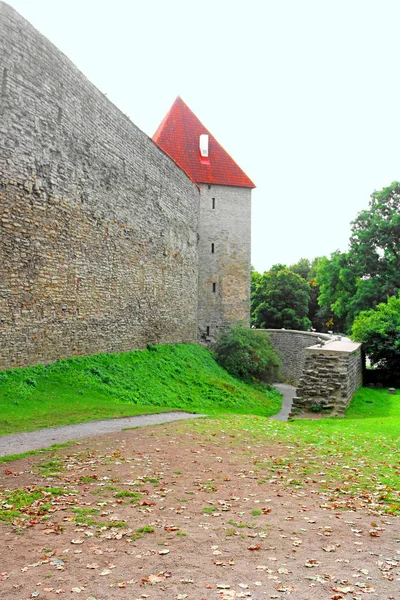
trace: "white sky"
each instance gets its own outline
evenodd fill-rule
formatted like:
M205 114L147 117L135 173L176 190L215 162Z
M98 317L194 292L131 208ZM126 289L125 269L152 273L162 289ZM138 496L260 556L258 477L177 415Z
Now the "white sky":
M400 178L400 84L399 69L400 47L400 0L21 0L7 0L14 7L73 61L81 71L147 134L152 135L178 94L258 186L253 195L252 264L261 272L277 262L290 264L302 257L311 258L347 248L351 221L361 209L367 208L370 194Z

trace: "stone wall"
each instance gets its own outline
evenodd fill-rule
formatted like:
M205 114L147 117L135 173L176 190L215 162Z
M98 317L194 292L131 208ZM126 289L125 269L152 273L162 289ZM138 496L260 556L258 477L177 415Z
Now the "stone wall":
M149 341L165 343L192 342L197 340L198 258L197 250L199 191L182 170L85 78L70 61L11 8L0 1L0 368L47 362L63 357L107 351L122 351L142 347Z
M267 332L272 345L280 357L281 361L281 374L284 381L295 386L299 381L303 371L306 356L305 349L316 344L318 339L329 340L330 336L325 334L293 330L275 329L260 330Z
M297 389L292 408L292 417L301 412L330 410L330 414L343 415L349 404L351 399L358 387L362 385L362 367L361 344L348 341L333 341L322 347L313 346L305 350L306 358L302 376Z
M217 340L220 329L239 322L249 327L251 248L251 189L217 185L200 184L199 252L199 340L211 344Z

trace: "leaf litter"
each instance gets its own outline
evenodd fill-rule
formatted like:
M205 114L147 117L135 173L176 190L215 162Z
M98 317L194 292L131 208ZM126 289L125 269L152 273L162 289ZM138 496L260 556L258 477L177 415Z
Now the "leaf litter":
M295 457L296 449L285 446L271 435L267 444L247 431L229 430L229 423L209 422L209 431L201 424L183 423L123 432L122 437L109 434L73 445L57 452L58 471L56 476L45 476L39 464L48 460L35 456L12 463L12 479L7 468L0 472L0 512L11 517L0 520L0 532L3 542L0 551L0 598L49 600L70 595L86 600L145 599L203 600L237 598L250 599L292 597L298 600L312 597L332 599L376 597L389 600L396 597L400 579L400 536L399 519L381 512L375 497L364 491L357 495L343 484L332 486L322 481L331 466L320 459L318 477L303 475L304 456ZM308 460L318 460L310 448Z

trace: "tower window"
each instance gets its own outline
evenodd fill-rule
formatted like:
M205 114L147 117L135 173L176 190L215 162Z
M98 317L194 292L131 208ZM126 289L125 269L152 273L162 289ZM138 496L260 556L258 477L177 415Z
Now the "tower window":
M212 198L212 209L215 209L215 198Z
M209 183L208 185L208 189L210 190L211 189L211 185Z
M211 243L211 253L214 253L215 251L215 247L214 243Z
M216 291L216 284L215 281L212 285L212 288L214 294Z
M199 138L199 145L201 157L208 157L209 151L208 149L209 145L209 136L206 134L201 134Z
M206 328L206 336L209 337L210 333L210 328L208 325Z

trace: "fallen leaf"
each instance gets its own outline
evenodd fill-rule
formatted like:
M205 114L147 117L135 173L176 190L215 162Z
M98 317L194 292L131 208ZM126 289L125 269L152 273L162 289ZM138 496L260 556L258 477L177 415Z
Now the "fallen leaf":
M320 564L319 561L318 561L314 559L307 560L304 566L310 568L317 566Z
M152 584L160 583L164 579L158 575L150 574L146 580L148 582Z
M224 584L217 584L217 589L230 589L230 585Z
M375 537L379 537L379 535L378 531L374 530L370 530L369 532L370 536Z
M329 546L323 547L321 548L326 552L335 552L336 550L336 546L331 545L327 545Z

